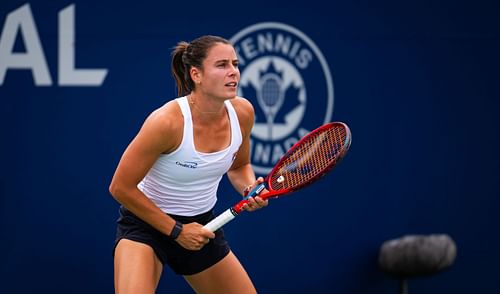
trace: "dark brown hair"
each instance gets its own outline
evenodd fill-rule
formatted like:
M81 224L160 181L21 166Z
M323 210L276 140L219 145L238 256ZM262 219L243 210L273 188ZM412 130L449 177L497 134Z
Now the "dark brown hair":
M189 72L192 66L201 69L203 62L206 57L209 50L211 48L217 43L230 44L229 41L221 37L209 35L205 35L194 40L190 43L183 41L179 42L172 52L172 57L171 70L176 82L179 96L184 96L191 92L194 88L194 83Z

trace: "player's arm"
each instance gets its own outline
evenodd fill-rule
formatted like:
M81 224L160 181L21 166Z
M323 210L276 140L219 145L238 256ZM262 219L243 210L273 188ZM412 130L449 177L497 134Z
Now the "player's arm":
M175 225L176 221L164 213L148 198L137 187L138 184L144 177L161 154L173 151L179 144L182 139L182 125L178 125L183 119L178 119L178 115L175 110L176 105L171 102L153 113L147 118L139 132L126 149L118 165L109 188L110 192L116 200L137 216L154 227L161 232L169 236ZM197 242L203 242L208 238L213 238L213 233L198 229L195 233L199 235L205 234L206 239L201 236L194 238L190 236L191 241L186 244L181 243L189 232L185 227L177 240L182 245L190 246Z
M252 188L263 181L261 177L256 180L255 174L250 162L250 138L251 132L254 122L254 109L250 102L243 98L238 97L234 101L233 105L238 115L242 132L242 142L235 159L229 171L227 172L228 178L235 189L242 194L249 188ZM248 207L243 207L247 210L251 210L268 205L267 200L263 200L259 197L255 197L255 199L250 199Z

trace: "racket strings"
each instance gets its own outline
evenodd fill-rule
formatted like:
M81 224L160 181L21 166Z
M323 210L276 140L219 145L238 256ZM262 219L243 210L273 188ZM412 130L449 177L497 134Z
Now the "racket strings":
M344 127L335 126L313 134L309 137L290 153L287 158L282 161L280 166L273 175L271 182L274 190L285 189L293 189L301 186L307 183L323 172L331 167L339 158L345 148L347 133Z

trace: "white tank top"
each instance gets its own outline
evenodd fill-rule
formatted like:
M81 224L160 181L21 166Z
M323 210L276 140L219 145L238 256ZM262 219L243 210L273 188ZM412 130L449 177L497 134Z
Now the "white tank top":
M184 120L184 127L182 141L176 150L168 154L162 154L149 171L142 181L138 184L138 188L164 212L170 214L188 216L192 216L207 212L212 209L217 200L217 189L222 176L228 171L242 142L242 135L237 115L230 101L224 101L229 116L231 135L230 145L225 149L212 153L196 152L193 137L193 126L190 108L186 97L176 98L181 109Z

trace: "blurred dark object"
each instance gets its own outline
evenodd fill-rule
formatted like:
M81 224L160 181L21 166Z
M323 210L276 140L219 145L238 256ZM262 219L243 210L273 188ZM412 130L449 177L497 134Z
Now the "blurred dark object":
M443 234L433 234L431 235L409 235L396 239L386 241L382 244L379 255L379 265L382 270L400 280L401 284L401 293L408 294L408 287L407 280L412 277L429 276L439 272L447 268L452 265L455 259L457 251L455 243L450 236Z

